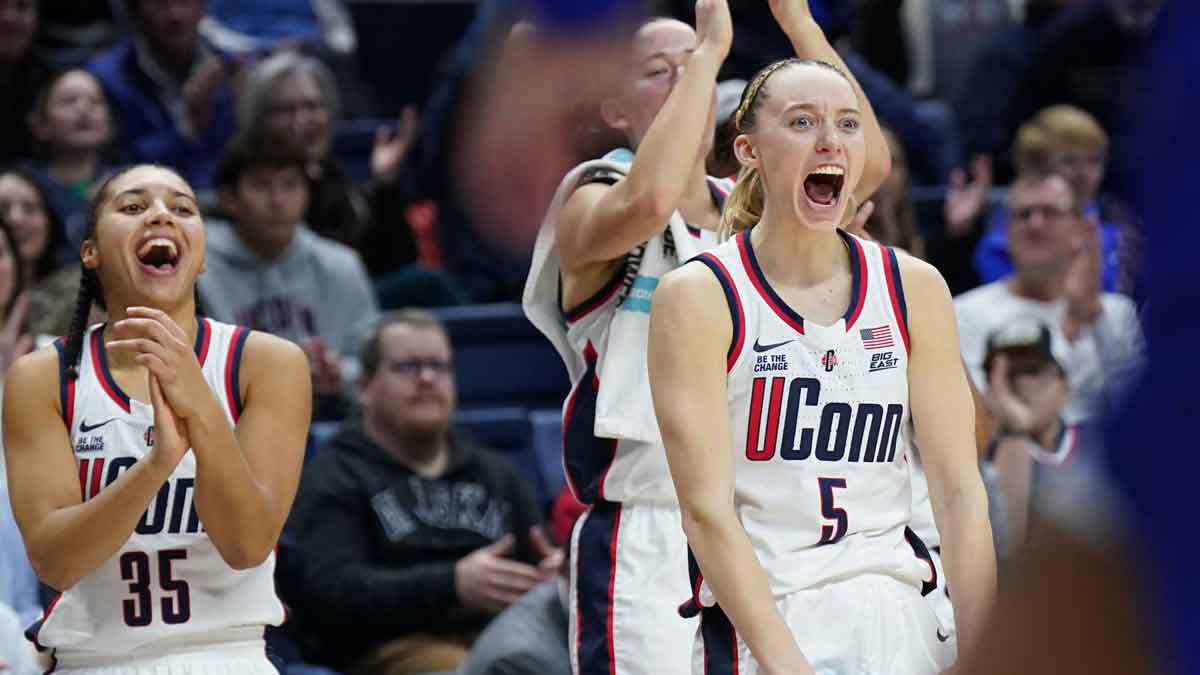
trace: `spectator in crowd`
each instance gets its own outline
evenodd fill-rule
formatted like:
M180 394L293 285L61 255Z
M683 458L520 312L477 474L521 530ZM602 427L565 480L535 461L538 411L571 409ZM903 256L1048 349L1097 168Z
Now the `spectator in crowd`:
M897 247L918 258L925 258L924 236L916 218L914 207L909 192L909 176L907 154L895 133L887 127L882 127L883 134L889 145L892 161L891 171L872 197L873 209L865 224L866 233L872 238L888 246Z
M37 96L28 120L29 129L39 145L38 160L25 165L37 178L51 200L51 207L64 222L68 253L78 250L86 228L87 209L93 188L107 170L104 155L112 139L113 131L112 115L100 83L92 73L82 68L73 67L61 70L51 77Z
M38 25L38 0L0 0L0 166L31 156L33 149L24 122L35 95L49 76L51 68L32 48Z
M32 646L23 636L23 628L36 620L42 609L38 601L38 581L28 559L23 541L12 513L8 492L4 452L0 447L0 664L7 663L10 670L0 669L4 675L31 675L36 672ZM25 332L28 304L22 293L22 262L18 255L15 237L5 217L0 212L0 384L12 362L32 348L34 339Z
M1127 297L1100 291L1100 259L1098 227L1094 219L1086 218L1069 182L1059 174L1029 173L1019 176L1008 194L1008 243L1014 274L958 296L955 305L964 360L978 388L986 390L985 359L987 336L1019 316L1030 316L1050 326L1052 354L1065 372L1072 394L1062 413L1067 425L1101 414L1141 360L1142 342L1135 306Z
M563 487L551 508L550 526L557 542L563 545L567 554L558 575L531 590L492 621L471 647L470 653L456 675L572 675L568 644L568 580L570 573L569 544L574 523L587 507L578 501L568 488Z
M952 92L958 135L964 156L989 155L995 163L999 182L1007 184L1013 173L1007 153L1011 143L1010 120L1012 101L1020 79L1028 66L1043 30L1059 13L1088 0L1029 0L1025 3L1022 21L991 35L967 65L967 75Z
M333 133L339 110L338 92L332 73L320 60L295 52L281 52L259 63L251 72L239 104L240 136L268 133L290 137L307 150L309 163L306 170L311 198L304 219L315 232L357 248L372 276L382 276L416 262L418 255L417 243L406 213L408 205L401 192L400 170L417 133L416 108L404 109L396 129L378 128L370 159L371 179L365 190L356 185L332 156ZM419 294L408 299L423 305L455 304L457 296L447 289L426 302Z
M992 161L987 155L980 155L973 158L967 168L956 168L951 173L942 205L942 229L929 231L930 239L927 243L928 260L943 274L952 293L960 293L976 287L980 282L972 263L972 256L983 234L981 214L985 213L989 203L992 186Z
M1002 34L1012 23L1009 0L904 0L904 2L865 3L869 5L896 6L904 31L896 31L897 21L875 23L875 30L865 36L864 42L885 39L888 31L895 33L902 32L907 38L908 58L912 66L907 82L901 81L913 94L924 97L948 98L965 81L968 67L992 36Z
M1042 33L1040 44L1028 62L1013 96L1009 129L1014 130L1041 110L1057 103L1071 104L1092 114L1108 133L1115 146L1129 152L1139 152L1138 144L1131 141L1135 125L1124 124L1123 108L1131 99L1141 78L1136 66L1163 0L1096 0L1066 13ZM1131 160L1131 166L1143 167L1144 163ZM1132 157L1152 163L1153 157Z
M22 284L29 294L29 331L41 335L64 335L69 330L71 315L79 284L79 267L60 263L66 243L63 225L51 207L48 196L33 176L23 169L12 168L0 171L0 215L6 219L13 232L22 275Z
M124 1L80 2L76 0L38 0L39 28L36 45L38 50L55 56L55 61L60 64L76 64L85 62L92 55L113 45L121 36L114 5Z
M1117 222L1118 218L1129 218L1116 212L1119 208L1103 208L1099 190L1103 181L1108 152L1108 137L1095 118L1079 108L1067 105L1055 105L1041 111L1018 131L1013 153L1017 165L1023 170L1037 170L1038 165L1060 174L1070 182L1077 202L1083 205L1085 216L1099 220L1100 231L1103 290L1118 291L1118 283L1122 276L1120 248L1122 233L1130 224ZM989 218L986 231L975 250L974 261L981 282L989 283L1009 275L1013 271L1006 239L1008 225L1004 209L996 209ZM1134 273L1123 275L1132 279Z
M994 489L1000 491L1004 514L993 514L993 526L1002 523L1003 555L1014 556L1024 542L1028 528L1030 506L1040 476L1046 469L1063 466L1078 453L1081 435L1079 426L1068 426L1063 420L1064 407L1070 397L1070 386L1065 372L1052 353L1050 327L1031 317L1019 316L988 334L984 366L988 386L984 394L986 404L995 421L988 452L991 474L995 480Z
M208 269L199 279L199 291L206 311L217 320L240 324L290 339L303 346L310 357L317 403L313 416L324 420L344 413L345 394L357 376L357 349L378 312L364 266L353 250L309 230L302 221L309 194L304 172L308 162L304 149L284 137L248 137L230 146L217 171L218 197L231 222L212 220L207 223Z
M557 574L563 554L548 543L533 492L503 458L451 432L456 399L451 346L440 320L421 310L406 310L383 317L364 344L360 385L361 421L347 423L311 463L304 476L288 529L304 562L303 587L295 590L296 611L315 626L327 651L320 658L350 675L401 674L455 670L494 613L514 603L525 592Z
M118 142L131 161L160 163L177 170L198 190L210 189L216 164L224 147L236 130L234 103L237 81L243 77L243 66L201 37L197 28L206 11L206 0L123 0L134 30L133 35L92 60L87 66L101 81L116 118Z

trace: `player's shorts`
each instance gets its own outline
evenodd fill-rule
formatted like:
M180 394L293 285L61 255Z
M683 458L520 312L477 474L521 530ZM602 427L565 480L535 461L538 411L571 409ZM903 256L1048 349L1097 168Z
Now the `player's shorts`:
M215 634L195 635L183 639L163 641L132 655L102 655L58 649L53 652L54 665L49 672L60 675L278 675L278 671L266 657L263 629L259 628L227 630Z
M637 502L622 504L603 502L592 507L577 521L572 538L573 569L570 600L570 642L572 671L577 675L690 675L692 649L699 619L683 619L678 612L679 601L690 596L686 539L682 530L680 510L674 506Z
M930 675L941 672L953 662L953 651L929 601L915 588L886 575L866 575L794 593L779 599L778 607L801 649L818 675ZM698 675L754 675L759 672L756 662L720 607L714 606L701 610L701 626L694 641L692 672Z

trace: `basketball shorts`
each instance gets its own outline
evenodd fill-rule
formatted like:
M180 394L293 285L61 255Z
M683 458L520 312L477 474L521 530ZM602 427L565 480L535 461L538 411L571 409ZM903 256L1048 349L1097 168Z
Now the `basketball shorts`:
M687 548L679 510L676 506L634 502L622 504L601 501L582 515L573 530L569 631L572 670L575 675L689 675L698 618L684 619L678 613L679 603L691 595L687 565Z
M779 599L778 607L803 652L818 675L930 675L941 672L954 661L954 649L935 615L932 605L917 589L891 577L882 575L866 575L797 592ZM720 607L714 606L701 610L701 625L694 640L692 672L698 675L756 675L759 671L755 660Z
M101 655L55 650L53 654L53 666L49 672L60 675L278 675L278 671L266 657L262 628L228 630L217 634L164 641L127 656Z

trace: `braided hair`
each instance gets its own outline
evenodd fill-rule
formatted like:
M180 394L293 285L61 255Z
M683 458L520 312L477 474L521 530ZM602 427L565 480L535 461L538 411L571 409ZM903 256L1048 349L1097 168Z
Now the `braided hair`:
M65 360L67 364L66 373L72 379L78 379L80 357L88 319L93 304L107 311L102 284L96 271L85 266L81 263L80 285L76 297L74 309L64 351ZM116 179L134 169L147 166L163 169L175 173L173 169L155 164L144 164L124 168L109 175L97 188L88 206L88 215L84 237L85 241L95 239L100 209L109 197L110 186ZM197 315L203 314L198 285L195 291L195 306Z

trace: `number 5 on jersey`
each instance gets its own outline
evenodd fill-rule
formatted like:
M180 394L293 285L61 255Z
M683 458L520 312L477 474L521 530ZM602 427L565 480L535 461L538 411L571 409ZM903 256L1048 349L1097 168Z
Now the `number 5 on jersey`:
M833 521L832 525L828 524L822 525L821 535L817 545L831 544L841 539L846 533L848 529L848 514L844 509L834 505L834 488L847 488L846 478L832 478L820 477L818 481L822 514L825 519Z

